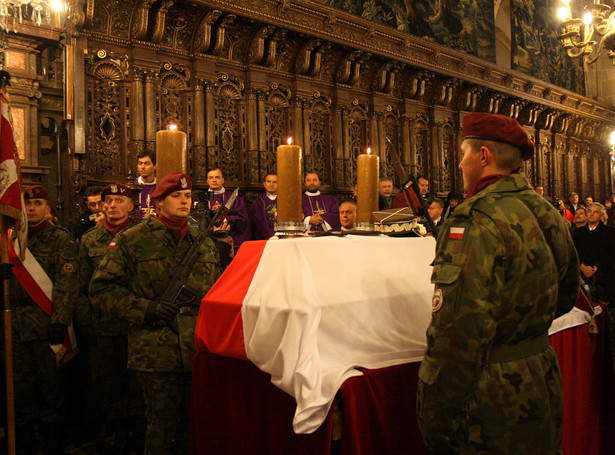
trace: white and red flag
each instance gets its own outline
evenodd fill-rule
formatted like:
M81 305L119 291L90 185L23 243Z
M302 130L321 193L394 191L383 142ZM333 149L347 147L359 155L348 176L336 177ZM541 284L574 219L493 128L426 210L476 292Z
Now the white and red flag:
M0 215L4 215L13 220L12 226L7 226L16 228L18 236L21 251L25 254L27 238L27 219L22 191L22 180L19 163L19 159L15 145L14 136L9 114L8 105L9 101L4 87L0 91L1 118L0 135Z
M312 433L324 421L338 389L347 378L363 374L356 367L379 368L421 360L426 347L425 332L431 319L433 286L430 281L435 245L434 238L403 238L360 236L349 235L343 238L333 237L307 238L244 242L230 265L202 301L195 334L197 347L219 355L251 361L261 370L271 375L271 383L295 398L297 406L292 425L296 433Z

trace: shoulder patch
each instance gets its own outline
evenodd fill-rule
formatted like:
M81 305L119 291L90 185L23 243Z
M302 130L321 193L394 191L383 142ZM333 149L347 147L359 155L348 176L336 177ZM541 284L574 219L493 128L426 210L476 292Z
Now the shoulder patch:
M108 248L110 249L114 249L116 244L116 242L114 241L110 243Z
M63 271L67 273L71 273L73 272L74 268L73 264L69 263L65 263L63 266Z
M438 312L441 308L443 304L443 293L441 289L436 289L436 290L433 295L432 300L432 313L434 313Z

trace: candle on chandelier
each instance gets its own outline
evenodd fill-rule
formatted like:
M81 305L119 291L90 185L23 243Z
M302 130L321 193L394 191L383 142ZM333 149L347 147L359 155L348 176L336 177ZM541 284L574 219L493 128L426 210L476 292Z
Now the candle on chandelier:
M277 169L278 187L277 210L277 222L302 222L301 178L302 172L302 150L300 146L296 145L292 145L292 137L287 139L288 145L280 145L277 149Z
M187 140L186 133L177 130L177 125L171 124L168 129L158 131L156 135L156 173L157 179L161 179L167 175L176 172L181 172L188 173L187 152Z
M356 219L357 223L373 223L374 219L373 212L378 210L378 187L379 165L379 156L372 153L369 147L366 154L360 154L357 158L357 214Z

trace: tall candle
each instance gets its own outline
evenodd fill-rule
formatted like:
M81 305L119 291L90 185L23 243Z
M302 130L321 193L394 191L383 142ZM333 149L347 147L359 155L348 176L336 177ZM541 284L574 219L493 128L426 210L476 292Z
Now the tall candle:
M288 145L280 145L277 149L277 170L278 186L277 209L277 222L302 222L302 194L301 190L302 186L301 178L302 172L302 151L300 146L296 145L291 145L292 139L288 138Z
M359 155L357 159L357 214L356 219L357 223L361 222L372 223L374 222L373 212L378 210L378 186L379 164L379 156L372 154L368 147L368 153Z
M170 125L169 129L156 132L156 175L158 180L174 172L181 172L188 173L187 152L187 140L186 133L177 130L175 125Z

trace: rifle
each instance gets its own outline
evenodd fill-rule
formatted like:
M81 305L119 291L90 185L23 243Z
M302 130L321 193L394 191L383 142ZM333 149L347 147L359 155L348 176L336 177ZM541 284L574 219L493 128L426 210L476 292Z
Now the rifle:
M225 205L219 207L215 212L214 216L210 218L205 228L199 231L198 235L181 261L176 267L170 282L163 293L159 300L173 304L178 307L178 313L182 314L182 309L191 306L195 306L193 303L199 296L196 292L184 285L187 280L199 255L200 247L205 240L209 235L209 231L215 226L219 225L221 221L225 219L229 212L238 194L239 190L237 187ZM167 324L174 333L179 333L179 329L176 320L173 319Z
M427 231L432 233L432 235L437 239L437 230L428 212L425 200L420 192L416 179L411 175L406 175L394 145L390 139L385 136L385 140L391 145L390 149L393 160L391 160L399 179L402 183L401 188L407 202L412 211L422 217L425 221L427 225Z

